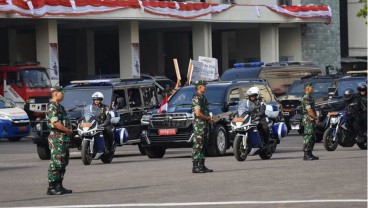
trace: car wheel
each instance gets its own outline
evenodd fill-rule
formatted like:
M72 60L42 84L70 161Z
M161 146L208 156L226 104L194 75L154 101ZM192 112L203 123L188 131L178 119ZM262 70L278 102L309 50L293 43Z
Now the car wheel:
M152 159L155 158L161 158L165 155L166 149L167 148L157 147L147 147L146 146L145 151L148 157Z
M48 146L49 145L43 144L37 144L37 151L38 155L41 160L49 160L50 158L50 150Z
M227 135L226 130L222 125L216 125L215 129L214 130L213 136L211 139L211 144L208 149L208 156L221 156L225 155L227 149L228 143Z
M8 141L11 142L16 142L20 141L22 137L15 137L13 138L8 138Z

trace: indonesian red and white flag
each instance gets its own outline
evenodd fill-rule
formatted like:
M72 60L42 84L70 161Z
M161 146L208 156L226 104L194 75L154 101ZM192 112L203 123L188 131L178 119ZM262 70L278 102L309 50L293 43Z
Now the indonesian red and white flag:
M161 104L161 105L158 111L160 113L166 112L168 109L168 98L166 94L165 97Z

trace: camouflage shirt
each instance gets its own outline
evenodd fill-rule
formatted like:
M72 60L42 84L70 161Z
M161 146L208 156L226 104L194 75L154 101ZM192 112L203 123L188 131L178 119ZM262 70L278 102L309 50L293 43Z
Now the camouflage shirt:
M196 109L199 109L203 115L204 114L205 116L209 116L209 114L208 103L206 98L204 95L200 95L196 93L196 94L193 95L192 102L192 111L194 115ZM195 117L194 120L195 123L202 124L204 124L208 121Z
M53 123L58 122L62 123L65 126L67 126L68 122L67 114L63 106L60 104L52 101L52 102L49 103L47 107L47 114L46 112L47 124L50 129L52 134L54 130L55 131L61 132L61 131L54 128Z
M307 94L305 94L301 99L301 104L302 108L303 118L310 121L314 121L314 118L310 116L307 109L310 108L314 111L315 111L315 103L314 99L311 95Z

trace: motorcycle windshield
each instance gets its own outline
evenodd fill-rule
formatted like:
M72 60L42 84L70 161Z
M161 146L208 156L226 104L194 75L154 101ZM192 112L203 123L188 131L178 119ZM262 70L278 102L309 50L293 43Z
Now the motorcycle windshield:
M94 118L101 113L101 109L94 105L88 105L84 107L84 114L82 120L83 123L91 123Z
M242 117L247 113L248 113L254 109L255 108L255 104L248 99L241 99L243 100L239 101L237 108L237 113L238 117Z

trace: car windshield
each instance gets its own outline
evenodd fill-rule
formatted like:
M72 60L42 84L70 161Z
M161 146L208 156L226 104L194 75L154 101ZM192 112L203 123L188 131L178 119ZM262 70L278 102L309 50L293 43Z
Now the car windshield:
M326 96L328 92L328 88L333 86L333 82L332 81L330 82L313 82L314 86L314 94L326 94ZM287 95L293 95L300 96L304 95L304 82L302 83L299 82L299 83L292 85Z
M249 79L258 78L259 70L259 68L242 68L236 69L229 69L224 72L221 77L222 82L223 81L227 81L240 80Z
M33 68L31 69L27 69L20 71L20 79L24 81L27 87L31 88L40 87L51 87L51 83L48 75L45 68Z
M360 77L362 78L340 80L339 84L335 93L335 96L343 96L344 91L349 88L353 89L355 93L356 91L357 93L357 88L360 83L366 83L367 81L365 77Z
M196 91L194 87L188 87L180 89L177 93L175 93L169 102L169 106L190 105L192 105L192 98ZM207 100L210 105L218 105L223 103L223 93L220 92L218 87L216 87L208 86L206 91L205 96Z
M2 97L0 97L0 109L9 108L11 108L16 107L12 105L9 101Z
M111 88L100 89L96 88L92 88L86 89L81 88L79 89L65 89L64 94L64 98L62 102L61 103L66 109L70 109L75 108L80 106L84 106L88 104L92 103L92 94L96 92L101 92L104 96L103 104L110 106L111 102L112 91Z

